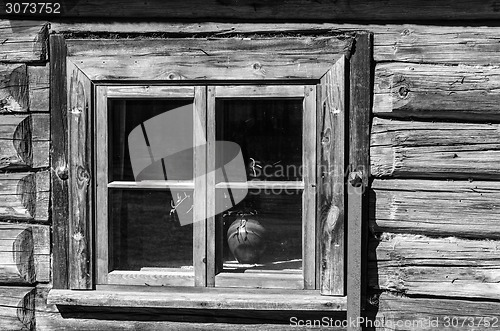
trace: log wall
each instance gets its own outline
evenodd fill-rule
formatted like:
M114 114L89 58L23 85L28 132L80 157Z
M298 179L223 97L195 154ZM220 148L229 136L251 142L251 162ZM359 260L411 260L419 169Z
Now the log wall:
M7 40L0 44L0 205L0 314L16 329L32 328L33 285L50 281L50 232L49 203L51 171L49 167L49 110L47 54L47 36L50 31L83 38L90 35L115 36L136 36L142 33L148 36L222 36L281 33L316 35L334 32L364 30L374 32L374 60L373 113L371 139L370 238L368 249L368 313L372 318L390 321L439 318L441 330L471 330L467 325L446 328L443 323L446 316L495 317L500 306L500 261L497 252L500 248L500 167L500 105L499 98L500 76L500 29L487 23L470 26L456 22L447 26L416 24L370 24L377 19L389 18L379 11L364 24L304 23L139 23L125 22L109 24L100 22L51 23L31 21L0 21L0 33ZM41 330L124 328L172 326L181 329L184 325L161 322L132 322L117 324L111 321L65 318L40 295L37 300L37 327ZM481 6L467 17L486 18L488 11ZM421 324L418 328L403 326L397 330L436 330ZM458 19L467 15L457 13L456 8L449 14ZM201 329L208 326L202 323L193 327ZM387 5L395 9L396 1ZM468 3L467 10L475 7Z

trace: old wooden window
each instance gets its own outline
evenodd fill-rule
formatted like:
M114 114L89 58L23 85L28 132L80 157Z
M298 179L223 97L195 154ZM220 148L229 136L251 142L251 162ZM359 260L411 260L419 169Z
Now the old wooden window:
M362 51L353 59L362 70L352 70L346 56L351 56L354 37L317 37L133 40L68 40L56 35L51 37L52 140L58 141L51 160L56 175L53 182L54 262L54 287L48 299L57 304L99 305L112 292L117 307L127 304L127 290L119 285L163 285L182 294L162 297L161 307L187 307L214 301L214 307L227 308L242 305L237 292L223 289L243 287L259 309L302 309L306 297L309 309L323 309L325 305L345 309L346 287L354 306L360 307L361 199L345 200L353 191L345 186L346 172L357 184L355 171L360 166L366 170L366 134L367 121L363 112L369 107L369 52ZM267 232L267 246L260 256L238 256L228 240L234 234L255 235L262 226ZM209 299L200 292L185 291L185 285L192 288L211 287L218 295ZM140 300L145 304L159 304L151 291L142 291ZM350 246L346 251L345 215L353 220L347 223ZM348 95L351 100L351 128L347 121ZM231 162L239 152L243 160L237 167ZM357 264L347 264L351 276L346 278L346 256ZM236 143L239 149L234 150L223 141ZM83 294L70 289L94 290ZM265 292L249 292L248 286ZM368 176L361 172L363 184ZM253 252L261 253L258 244Z
M155 285L168 286L203 286L314 289L316 285L316 177L316 85L140 86L101 86L96 87L96 106L95 111L97 139L95 143L96 174L96 232L97 284ZM240 164L234 158L241 155Z

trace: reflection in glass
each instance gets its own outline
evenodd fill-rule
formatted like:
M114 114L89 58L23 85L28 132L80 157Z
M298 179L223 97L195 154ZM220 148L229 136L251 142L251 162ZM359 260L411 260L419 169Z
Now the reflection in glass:
M217 216L216 242L217 260L218 267L220 272L276 271L298 271L302 269L302 190L277 190L265 189L259 190L251 189L245 199L233 208L228 211ZM222 190L216 190L216 204L223 203L224 199Z
M162 190L130 190L112 189L109 193L109 215L110 259L111 263L110 270L140 270L147 267L178 268L192 268L193 263L193 224L181 226L179 222L179 214L192 218L192 191L188 190L172 195L170 191Z
M109 181L160 180L193 180L193 100L170 100L157 99L153 100L123 99L110 99L108 104L109 114Z
M278 181L301 180L302 152L302 118L303 108L302 99L218 99L216 105L216 140L232 141L240 145L247 168L247 176L248 180L256 179ZM217 157L224 151L217 151Z

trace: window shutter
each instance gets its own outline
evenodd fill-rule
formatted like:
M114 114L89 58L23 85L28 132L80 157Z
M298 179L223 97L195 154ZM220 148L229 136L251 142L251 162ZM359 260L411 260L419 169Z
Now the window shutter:
M91 183L92 179L91 172L92 129L91 112L91 82L72 62L68 60L67 67L68 112L67 117L68 124L69 154L68 160L69 166L69 222L68 227L69 237L69 288L74 289L92 289L91 246L91 221L92 200Z
M318 104L317 110L318 114L318 161L318 213L320 249L319 264L320 289L322 295L336 295L343 296L345 292L344 270L345 248L344 225L344 184L345 162L345 105L346 83L345 79L346 67L346 61L343 55L320 80L317 96Z

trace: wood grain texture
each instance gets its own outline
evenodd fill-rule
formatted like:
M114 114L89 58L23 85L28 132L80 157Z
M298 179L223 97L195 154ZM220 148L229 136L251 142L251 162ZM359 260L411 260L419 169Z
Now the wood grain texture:
M302 176L303 177L304 187L302 201L302 257L303 261L302 266L303 273L302 286L303 289L317 289L316 283L317 275L319 269L317 265L317 253L318 241L316 237L317 229L317 220L316 216L318 208L316 204L317 180L317 165L316 161L317 157L317 105L320 101L317 97L317 87L314 85L307 85L302 88L305 95L303 101L303 117L302 130L303 134L302 141L303 146L302 153L302 160L304 168Z
M47 283L51 281L51 236L51 227L48 225L31 225L32 235L33 233L34 257L35 280L40 283Z
M381 63L376 66L375 75L375 83L373 112L376 116L445 119L481 121L500 121L500 107L498 100L500 93L500 68L488 66L483 67L434 65L399 63Z
M85 75L71 62L67 62L68 114L69 152L68 160L69 164L69 220L68 225L69 237L69 287L73 289L88 289L92 287L92 263L91 252L92 242L90 220L92 212L92 199L90 185L92 179L91 166L92 135L91 106L92 102L91 95L91 83Z
M341 40L334 37L302 38L291 38L229 38L209 40L204 38L188 39L172 38L168 39L130 40L102 40L98 41L80 40L68 40L69 53L73 62L92 80L111 80L115 79L128 80L211 80L318 79L326 72L340 54L350 50L349 40Z
M29 108L30 112L47 112L50 110L49 97L50 88L49 79L49 65L45 64L44 66L28 66L29 94Z
M384 234L379 242L371 241L370 274L369 286L376 289L382 289L405 293L409 295L429 295L440 296L444 294L448 297L497 299L500 288L498 281L500 274L498 251L500 245L500 241L458 239L453 237L443 238L429 238L425 236Z
M49 216L50 175L48 171L44 171L36 173L29 172L15 173L0 173L0 220L14 220L31 221L48 222Z
M22 64L9 64L11 65L1 64L0 67L0 113L21 112L27 111L28 107L28 81L26 65Z
M498 27L439 26L417 25L402 25L397 27L391 26L385 26L375 32L375 40L374 57L375 61L392 61L424 63L487 65L496 65L500 61Z
M201 20L209 18L219 20L242 20L310 20L343 21L347 20L368 21L400 20L405 21L413 20L417 21L440 20L475 20L488 19L493 20L499 18L497 2L475 2L445 0L435 1L408 2L402 3L396 0L388 0L381 6L368 0L346 1L340 2L331 0L312 3L304 0L274 1L252 1L248 0L206 1L197 0L185 1L171 1L168 6L160 0L152 0L142 4L130 0L124 1L112 0L103 4L96 0L90 0L83 3L62 5L61 16L67 18L83 17L92 18L130 18L195 19ZM45 15L34 14L39 18Z
M67 108L66 63L66 48L64 39L61 35L50 35L50 90L51 128L50 132L51 148L51 155L50 164L52 176L51 187L51 196L53 235L53 275L52 279L54 288L68 288L68 230L69 208L68 162L68 137Z
M396 330L412 331L417 329L422 331L441 330L445 331L458 330L465 331L491 329L491 325L498 317L498 312L500 308L500 303L496 302L462 300L442 298L413 298L397 296L389 293L383 293L380 297L374 298L377 306L371 308L373 318L378 320L380 323L385 322L388 329L395 329L398 321L409 321L414 324L405 325L400 322ZM455 316L461 318L457 326L452 326L450 319L445 325L445 316L451 317ZM462 327L465 317L470 317L474 319L476 328L468 325L466 321ZM484 322L480 326L478 322L482 319L484 321L489 319L490 327L485 327ZM437 324L431 325L429 319L433 322L437 320Z
M343 56L322 78L317 87L317 117L318 133L317 137L318 155L318 179L317 183L318 189L317 216L318 220L320 279L319 287L322 295L344 295L345 289L345 280L344 276L345 268L344 260L345 256L344 182L345 156L346 143L345 138L346 123L345 119L347 111L346 106L347 85L346 80L347 61Z
M0 284L21 285L32 284L35 280L34 253L34 245L32 231L28 225L22 224L2 223L0 225Z
M345 297L321 296L317 291L307 290L295 291L275 289L276 290L248 289L242 290L229 288L221 289L213 288L159 287L157 291L140 292L136 291L104 290L88 291L54 290L50 291L47 303L52 304L68 305L97 306L108 305L116 307L146 307L167 308L202 309L267 310L300 310L304 311L319 310L327 310L331 311L345 309Z
M230 23L210 22L188 23L166 23L152 22L136 23L124 22L116 23L95 22L91 23L52 23L52 29L59 32L67 32L72 34L101 32L108 33L147 33L153 35L159 33L174 36L211 36L216 37L246 34L270 34L278 32L297 34L320 34L343 33L362 30L374 33L373 44L373 54L375 62L392 61L420 63L457 64L482 65L497 65L500 61L500 47L498 43L500 27L472 26L447 26L404 24L351 24L317 23Z
M475 181L414 180L395 179L391 180L380 180L376 179L372 182L370 227L373 232L417 233L431 235L482 238L500 238L500 228L497 221L499 217L500 186L499 182Z
M354 53L351 57L350 61L349 84L350 88L349 99L349 110L348 117L349 121L348 134L349 153L348 162L349 177L347 211L347 275L347 319L356 320L363 315L365 283L366 267L364 255L363 257L368 211L368 197L365 190L368 186L368 180L370 176L370 128L372 85L372 74L371 76L373 52L373 36L369 33L358 33L355 40ZM348 327L350 331L361 330L361 326Z
M46 60L47 52L46 48L48 36L48 23L39 21L27 21L5 20L0 19L0 62L36 62Z
M302 326L290 326L290 317L294 316L303 319L311 315L320 318L327 313L329 317L341 319L345 315L340 312L330 310L319 313L307 311L274 311L240 310L181 309L166 309L160 310L152 308L132 308L119 310L107 307L97 307L98 311L71 312L63 307L47 303L47 296L50 286L37 286L36 307L36 324L37 330L58 331L75 330L79 331L84 330L92 331L111 330L179 330L183 331L202 330L227 330L262 331L275 330L279 331L292 330L310 330L310 327ZM148 290L155 290L151 286ZM345 331L343 327L337 329Z
M417 177L457 179L484 179L491 180L500 177L500 169L497 164L500 157L500 147L498 143L500 136L500 126L496 124L482 124L435 122L434 123L392 120L374 118L372 127L371 146L371 167L372 175L376 177L404 177L408 178Z
M0 289L0 329L5 330L35 330L35 289L28 287L10 287L2 286Z
M49 165L49 131L50 123L48 114L35 114L31 115L0 115L0 169L7 170L20 170L45 167Z

